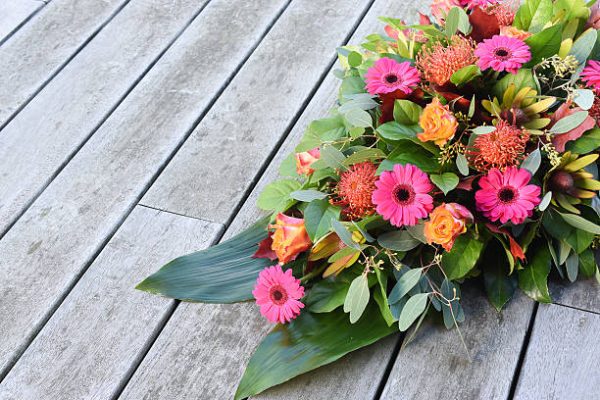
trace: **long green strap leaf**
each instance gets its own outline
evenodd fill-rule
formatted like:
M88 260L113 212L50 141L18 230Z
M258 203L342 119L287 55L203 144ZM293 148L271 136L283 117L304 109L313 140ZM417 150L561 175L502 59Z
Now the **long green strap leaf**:
M373 343L386 336L398 331L397 326L388 327L375 303L371 302L361 318L356 323L351 324L347 315L340 308L330 313L316 314L304 311L289 324L276 326L266 337L256 350L248 365L236 392L235 399L237 400L252 396L269 388L287 381L296 376L330 363L355 350Z
M267 227L270 217L265 217L246 230L228 240L210 248L177 258L164 266L158 271L137 285L137 289L160 295L185 301L212 303L231 303L244 301L252 299L252 290L254 286L259 272L266 267L275 263L267 259L256 259L252 257L258 247L258 243L268 236Z

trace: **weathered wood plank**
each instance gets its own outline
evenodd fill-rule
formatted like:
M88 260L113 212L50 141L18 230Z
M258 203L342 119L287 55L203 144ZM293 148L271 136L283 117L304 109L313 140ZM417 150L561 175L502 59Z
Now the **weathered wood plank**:
M55 0L48 4L43 12L17 32L0 47L0 127L34 95L37 90L50 78L100 29L130 0ZM11 3L20 1L10 0Z
M22 213L25 209L73 154L146 72L147 68L154 62L205 4L207 0L161 0L130 3L18 114L0 133L0 236Z
M209 107L213 98L259 41L287 2L268 0L241 2L213 0L170 49L19 220L0 241L0 322L0 376L7 370L51 314L101 248L132 208L195 124L199 114Z
M382 399L454 400L459 399L506 399L509 393L514 373L533 309L533 302L521 294L512 300L501 314L497 313L479 290L472 287L463 289L463 305L465 310L466 320L460 327L472 359L470 362L456 331L449 331L439 324L428 324L421 328L414 341L407 346L398 356L382 394Z
M207 398L230 398L243 372L247 361L255 348L270 327L260 316L256 307L251 304L224 306L193 304L182 304L178 308L121 397L127 399L152 398L193 398L200 392ZM398 337L391 337L375 345L350 355L339 362L295 379L277 388L267 391L257 398L315 399L326 398L371 398L377 390L379 383ZM330 74L320 87L254 190L237 215L224 238L230 237L258 219L262 214L255 206L256 197L261 188L276 177L280 161L293 149L308 123L313 119L325 116L336 98L339 81ZM414 13L414 5L377 0L361 23L350 42L357 42L365 35L373 31L381 31L382 25L376 20L379 15L405 16ZM198 202L197 207L208 206Z
M600 284L594 279L589 279L585 280L581 280L574 283L564 282L559 282L553 283L550 287L552 298L554 303L568 306L597 313L600 313Z
M133 290L135 285L158 266L183 253L193 251L208 245L215 239L222 227L216 224L165 213L138 206L98 257L0 385L1 399L25 399L49 400L110 399L114 397L128 378L132 368L143 355L162 321L169 315L175 302Z
M288 39L282 36L270 42L259 55L265 62L247 65L242 72L245 79L241 79L225 93L211 113L201 122L192 135L142 200L142 204L219 223L227 223L231 215L232 205L240 201L251 184L256 173L266 161L275 144L281 140L282 134L300 110L304 101L323 72L323 66L332 60L334 46L339 43L331 30L339 24L342 32L347 25L345 10L339 10L332 4L315 3L310 5L301 3L303 7L294 7L293 12L303 19L302 24L331 35L330 40L305 40L299 29L294 31L293 50L281 48L281 43ZM321 19L339 17L333 25L321 24ZM292 74L284 72L293 69L296 73Z
M598 344L598 332L600 332L600 315L555 305L540 305L523 365L520 374L514 400L551 400L574 399L591 399L598 398L600 385L600 374L598 370L600 363L600 348Z
M4 42L8 37L31 17L39 9L44 6L44 2L37 0L10 0L0 2L0 44Z

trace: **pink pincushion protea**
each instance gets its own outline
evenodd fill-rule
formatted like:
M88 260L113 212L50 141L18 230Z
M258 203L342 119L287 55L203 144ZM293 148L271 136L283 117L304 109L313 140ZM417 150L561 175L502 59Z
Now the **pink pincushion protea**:
M403 165L395 164L392 171L384 171L375 183L376 189L373 193L372 199L376 207L377 213L381 215L393 225L397 227L417 225L418 219L426 218L433 208L433 199L428 193L434 188L426 174L416 166L409 164Z
M532 215L534 207L540 203L540 187L530 184L531 175L529 171L513 167L507 167L503 174L499 169L495 168L491 169L488 174L480 179L479 186L482 188L475 193L476 207L485 216L494 222L499 220L503 224L510 221L514 224L522 224L526 218Z
M400 63L390 58L380 58L367 72L365 76L366 84L366 88L369 93L374 95L388 93L400 90L406 94L410 94L415 86L420 82L419 73L417 69L411 66L409 62L404 62Z
M587 66L583 70L581 74L581 78L586 84L586 86L591 87L597 90L600 90L600 62L595 60L589 60Z
M498 35L494 35L491 39L486 39L476 47L475 54L479 59L477 63L481 70L485 70L491 68L496 71L507 71L515 75L521 66L531 60L531 53L529 47L521 40L513 37Z
M276 323L286 323L297 317L304 306L304 304L298 300L304 296L304 289L300 284L300 280L294 278L290 269L283 271L280 265L275 265L264 269L259 274L256 285L252 293L260 307L261 314L270 321Z

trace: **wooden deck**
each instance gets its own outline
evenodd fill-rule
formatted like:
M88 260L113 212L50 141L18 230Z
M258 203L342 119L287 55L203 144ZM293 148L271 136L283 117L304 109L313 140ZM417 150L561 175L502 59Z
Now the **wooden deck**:
M332 75L336 47L382 28L376 17L383 15L412 19L422 2L408 0L0 0L0 400L127 399L231 399L251 353L269 327L253 304L217 305L179 303L133 290L136 283L173 257L214 244L240 231L262 215L253 205L262 187L276 177L279 163L292 150L310 120L324 116L335 100L338 82ZM466 288L464 336L472 358L470 362L455 332L428 323L406 350L399 334L260 395L258 399L495 399L600 399L600 291L594 282L581 282L571 286L553 285L554 305L538 305L521 296L511 302L505 312L497 315L478 288Z

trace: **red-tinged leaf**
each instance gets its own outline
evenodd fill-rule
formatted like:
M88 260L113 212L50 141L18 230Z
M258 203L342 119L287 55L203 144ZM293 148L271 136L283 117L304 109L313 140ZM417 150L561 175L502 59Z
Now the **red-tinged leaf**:
M519 244L506 229L501 229L490 223L486 223L486 227L493 233L501 234L508 238L510 246L510 251L515 260L525 261L526 257L522 248Z
M500 32L500 26L497 18L495 15L487 13L477 6L469 16L469 21L473 29L469 36L477 42L481 42L485 39L490 38Z
M472 191L473 189L473 184L474 180L479 176L469 176L461 180L455 189L459 189L467 191Z
M273 244L272 236L272 232L270 232L268 237L261 241L257 250L253 255L252 258L266 258L272 260L272 261L277 259L276 253L272 249L272 242Z
M574 129L568 132L561 134L555 134L552 138L552 142L558 152L564 152L566 144L571 141L579 138L586 132L594 128L597 123L589 114L582 123ZM583 111L580 107L570 108L572 102L566 102L561 105L552 116L552 124L554 124L561 119L580 111Z

